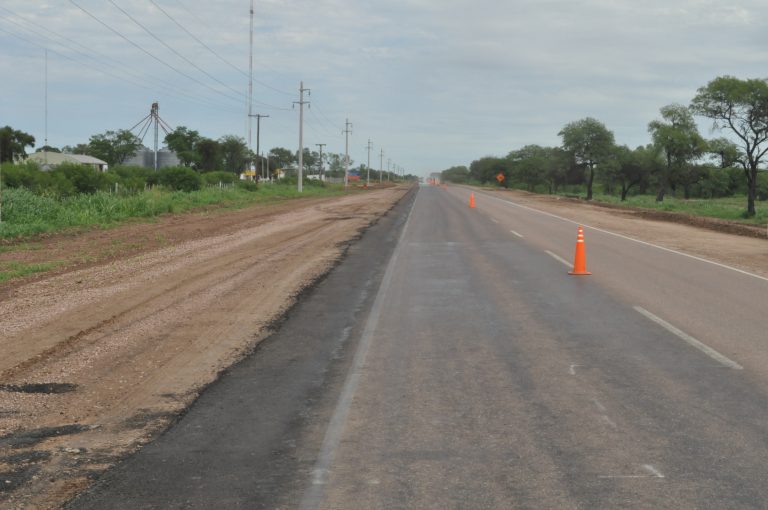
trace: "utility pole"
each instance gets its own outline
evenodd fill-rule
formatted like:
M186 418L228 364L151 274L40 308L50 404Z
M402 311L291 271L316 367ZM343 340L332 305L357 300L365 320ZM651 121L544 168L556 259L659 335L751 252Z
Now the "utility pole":
M347 118L345 121L345 129L342 133L346 135L345 142L345 170L344 183L345 189L348 185L349 163L348 145L349 147L349 134L351 133L351 129L352 125Z
M319 144L314 144L319 147L320 172L320 181L324 180L323 177L324 172L323 163L323 147L327 145L328 144L322 143L317 143Z
M48 100L48 51L46 47L45 52L45 115L45 136L44 163L47 168L48 165Z
M249 80L247 104L248 104L248 138L249 160L249 167L248 169L250 172L252 163L250 156L252 152L252 124L253 84L253 46L254 24L254 0L251 0L250 5L250 35L249 58Z
M391 158L388 158L387 161L388 161L387 180L389 183L390 179L390 170Z
M379 184L383 183L382 182L383 174L383 160L384 154L383 147L380 152L380 163L379 180Z
M309 95L311 95L310 89L305 89L303 85L303 81L301 81L299 90L301 99L293 104L299 104L300 108L299 146L298 163L298 184L297 191L301 193L303 190L303 108L305 104L309 104L309 102L304 100L304 92L308 92Z
M370 139L368 139L367 150L368 156L367 165L366 170L367 168L366 179L366 187L370 187L370 158L372 146L372 143Z
M269 118L269 115L257 114L252 114L254 115L249 114L249 117L257 119L257 148L256 153L259 158L259 165L261 168L260 145L260 122L261 118ZM249 153L251 152L250 141L249 143Z

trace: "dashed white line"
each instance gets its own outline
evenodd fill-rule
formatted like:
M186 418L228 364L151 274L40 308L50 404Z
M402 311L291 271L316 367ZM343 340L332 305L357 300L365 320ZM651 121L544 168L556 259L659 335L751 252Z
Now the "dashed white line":
M606 412L606 408L596 398L593 398L592 400L596 407L602 412Z
M642 467L647 471L653 475L658 478L665 478L665 476L658 470L653 466L648 464L644 464Z
M493 222L498 224L499 222L497 219L493 218L490 219L493 221Z
M576 375L575 367L578 367L582 365L575 364L571 364L569 368L569 371L570 375Z
M515 203L509 200L502 199L490 194L477 192L494 200L500 201L516 207L531 211L576 225L581 225L586 228L648 246L713 265L768 282L768 277L761 276L753 273L717 262L693 255L668 248L603 229L599 228L580 222L572 220L534 208Z
M669 323L645 309L639 306L634 306L635 310L650 320L661 326L689 344L723 365L727 367L739 370L744 369L741 365L723 355L714 349L708 346Z
M519 233L514 230L510 230L511 233L520 238L521 238L525 237L523 235Z
M617 424L606 415L601 415L601 419L608 424L609 427L614 430L618 430L618 428Z
M665 477L660 471L653 466L649 464L641 465L642 469L649 474L627 475L598 475L597 478L600 479L646 479L651 478L664 479Z
M572 267L571 263L570 263L564 259L552 252L548 250L545 250L545 252L556 260L560 262L566 266L567 267Z

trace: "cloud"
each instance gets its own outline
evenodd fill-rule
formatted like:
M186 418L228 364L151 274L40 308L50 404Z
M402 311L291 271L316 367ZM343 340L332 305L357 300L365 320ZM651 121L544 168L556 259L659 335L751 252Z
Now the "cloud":
M319 112L307 116L307 144L326 142L333 153L344 150L340 129L347 116L355 123L353 159L363 161L365 141L370 138L401 166L417 169L445 168L491 153L502 154L527 143L558 144L557 132L565 123L589 115L600 119L616 132L617 141L633 146L648 142L647 123L658 115L658 108L673 102L687 103L700 85L721 74L760 78L768 52L768 26L763 1L667 0L517 0L508 3L495 0L257 0L255 4L254 68L257 81L254 90L258 111L272 115L262 124L262 145L294 147L297 143L297 112L291 109L301 79L312 89L311 100ZM173 124L188 125L211 137L245 133L245 92L247 88L249 4L242 0L153 0L177 21L240 70L235 70L190 37L148 0L114 0L172 48L227 85L223 87L168 50L106 1L74 0L141 47L180 71L170 69L113 33L68 2L45 3L5 0L0 8L1 74L14 77L2 99L3 121L42 138L43 46L48 48L52 144L75 144L102 130L129 127L143 116L152 100L161 102L161 113ZM8 31L25 36L32 44L9 36Z

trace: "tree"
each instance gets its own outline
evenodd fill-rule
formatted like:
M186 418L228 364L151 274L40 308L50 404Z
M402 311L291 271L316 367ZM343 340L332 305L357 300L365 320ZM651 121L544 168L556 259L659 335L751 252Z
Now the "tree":
M16 158L26 156L26 148L34 146L35 142L34 136L19 130L15 130L8 125L0 129L0 163L5 162L13 162Z
M291 166L295 160L295 157L293 151L280 147L272 148L269 154L270 163L274 162L277 168L282 169L287 168Z
M473 161L470 165L470 175L472 179L485 183L496 183L496 177L500 172L505 178L504 183L508 184L510 176L511 163L508 159L489 156Z
M62 152L68 154L77 154L88 155L90 150L90 145L81 143L74 146L65 146L62 148Z
M762 159L768 151L768 97L768 79L751 79L743 80L730 76L721 76L709 82L706 86L699 88L691 104L691 109L694 113L712 119L716 129L728 129L736 135L744 155L740 162L745 172L748 184L747 199L747 216L754 216L758 187L758 170Z
M197 141L195 146L199 159L199 170L204 171L213 171L218 170L221 166L221 148L218 141L203 137Z
M708 141L706 152L715 157L718 158L718 164L720 168L730 168L737 164L743 157L743 155L736 144L729 140L723 137L714 139Z
M593 195L592 189L594 178L595 167L612 156L610 151L614 145L614 134L606 128L604 124L590 117L567 124L558 134L563 139L563 148L572 153L576 164L585 166L589 171L587 183L587 200L591 200Z
M249 159L249 150L243 138L232 135L225 135L219 141L219 143L224 170L235 173L240 173L245 167Z
M655 146L651 145L647 147L639 147L634 150L629 149L627 146L617 146L614 150L616 162L613 168L613 177L621 187L620 194L621 201L625 201L631 189L648 181L653 171L658 165L659 152Z
M112 166L123 163L127 158L135 154L141 146L141 140L128 130L120 130L116 131L107 131L102 134L93 135L89 141L89 149L88 154L106 161L108 165Z
M469 169L465 166L455 166L441 172L441 180L446 182L461 183L466 183L469 179Z
M200 163L200 155L197 150L197 143L202 139L197 131L188 129L187 127L179 126L173 131L165 136L164 140L167 147L175 153L183 166L193 166Z
M697 180L696 173L692 164L694 160L700 157L706 149L706 143L699 133L692 115L689 109L679 104L671 104L661 108L662 120L655 120L649 123L648 129L656 146L664 152L667 165L663 167L659 177L659 185L656 200L661 203L673 184L681 183L685 186L686 199L689 194L689 186Z
M47 145L44 146L36 149L35 151L36 153L45 152L61 153L62 151L59 149L55 147Z

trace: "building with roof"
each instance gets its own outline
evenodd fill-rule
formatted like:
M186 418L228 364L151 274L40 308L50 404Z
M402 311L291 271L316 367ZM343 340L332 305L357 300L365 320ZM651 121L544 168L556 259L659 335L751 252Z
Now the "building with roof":
M44 170L49 170L63 163L69 163L86 165L91 166L95 169L102 172L107 170L108 166L107 162L97 158L88 155L72 154L53 152L36 152L27 156L26 160L37 163Z

